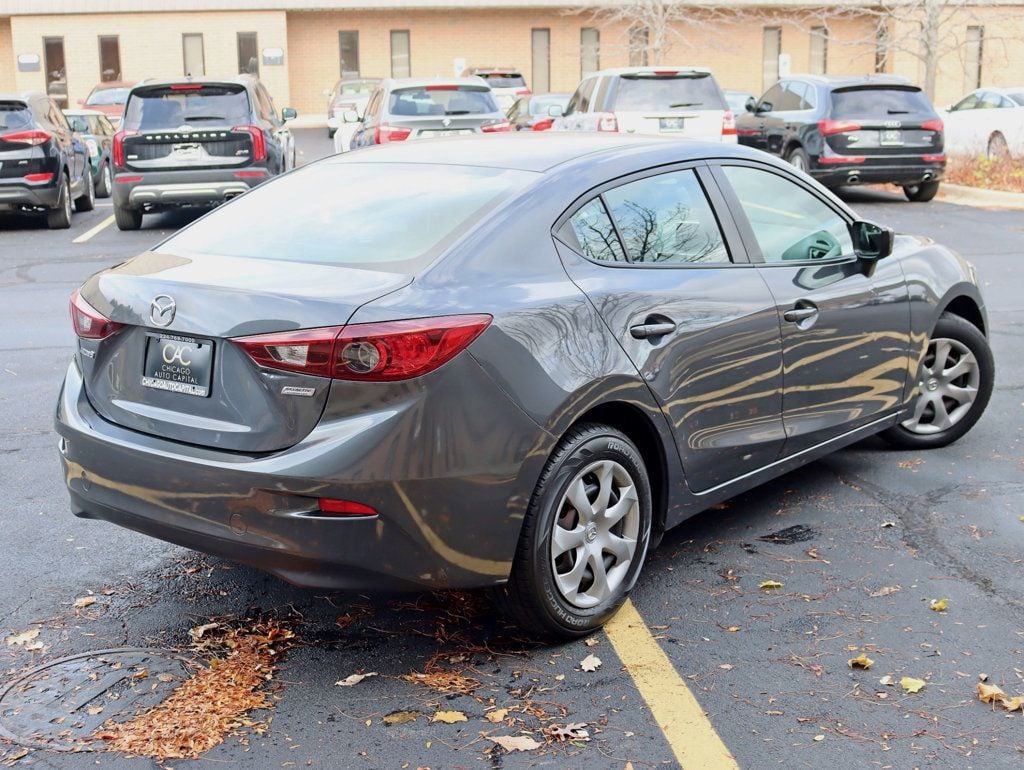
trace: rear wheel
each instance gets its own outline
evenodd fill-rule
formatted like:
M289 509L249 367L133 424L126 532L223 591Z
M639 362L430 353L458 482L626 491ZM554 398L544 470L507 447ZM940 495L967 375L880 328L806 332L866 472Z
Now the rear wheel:
M328 128L328 138L329 138L333 139L337 130L337 129L332 128Z
M71 203L70 186L66 175L61 175L60 188L57 205L54 209L48 211L46 215L47 225L48 229L66 229L70 227L72 214Z
M806 174L809 166L809 157L805 150L801 147L794 147L788 154L786 158L787 161L792 167Z
M103 163L100 169L99 180L95 189L96 197L103 198L109 198L112 191L112 173L108 163Z
M918 380L918 394L910 414L902 423L881 433L883 438L898 447L924 449L946 446L966 434L982 415L991 396L994 379L994 361L986 338L974 325L957 316L945 314L937 322L920 365Z
M119 230L123 231L140 229L142 222L143 215L142 211L125 207L115 205L114 210L115 222Z
M525 519L509 582L499 590L499 600L512 620L530 632L547 637L576 637L588 634L602 626L622 605L640 573L650 540L652 520L652 498L648 474L639 451L625 435L606 425L584 424L572 430L557 447L540 478Z
M85 189L82 195L75 200L75 210L79 212L86 212L94 210L95 206L95 192L91 169L84 174L85 185Z
M994 132L989 139L987 147L987 157L991 160L1004 160L1009 159L1010 155L1008 145L1003 134L999 132Z
M939 187L939 181L932 181L903 186L904 193L910 201L919 202L927 202L932 200L937 194Z

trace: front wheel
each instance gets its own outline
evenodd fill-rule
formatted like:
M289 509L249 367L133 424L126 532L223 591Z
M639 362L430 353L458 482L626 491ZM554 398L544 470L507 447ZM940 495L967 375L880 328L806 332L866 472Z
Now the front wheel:
M601 627L622 605L636 581L646 557L652 527L652 497L648 473L638 449L622 432L600 424L583 424L573 429L559 444L542 473L525 518L509 582L499 590L499 599L510 618L525 630L546 637L572 638L586 635Z
M934 199L939 189L939 181L931 181L916 184L903 186L904 193L908 200L916 202L927 202Z
M901 448L922 449L943 447L957 440L969 431L982 415L991 396L994 380L994 361L987 339L974 325L957 316L943 314L937 323L919 367L918 393L910 414L903 422L881 433L884 439Z

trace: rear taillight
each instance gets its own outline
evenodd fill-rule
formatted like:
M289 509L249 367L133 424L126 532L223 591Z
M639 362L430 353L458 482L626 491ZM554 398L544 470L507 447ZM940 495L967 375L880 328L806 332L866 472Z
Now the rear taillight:
M257 364L270 368L346 380L383 382L410 379L437 369L464 349L484 331L493 319L488 315L459 315L323 328L261 335L233 339Z
M52 137L48 132L41 130L28 130L4 134L0 138L9 143L17 143L32 146L37 146L48 142Z
M373 508L364 504L353 501L331 498L318 498L318 507L320 512L325 514L348 517L373 517L378 515L377 511Z
M389 126L386 122L383 122L375 128L374 138L376 144L382 144L394 141L402 141L407 139L411 133L411 129L407 128Z
M98 340L104 339L123 327L124 324L112 321L107 318L81 298L79 291L75 289L70 299L70 313L75 333L79 338Z
M263 161L267 158L265 137L261 127L254 125L233 126L232 131L237 132L245 132L250 134L253 147L251 161Z
M531 127L532 131L545 131L551 129L553 126L554 118L545 118L537 121Z
M930 131L941 132L944 130L944 124L942 119L937 118L924 121L921 124L921 129Z
M127 136L134 136L140 133L136 130L127 129L118 131L114 135L112 145L112 159L115 167L125 167L124 141Z
M857 131L861 129L861 125L855 121L847 120L834 120L826 119L818 122L819 131L824 135L828 135L846 132Z
M606 112L600 116L597 129L600 132L616 132L619 130L616 116L613 112Z
M502 119L481 125L482 132L487 133L491 133L508 132L512 130L512 126L508 120Z
M532 95L532 91L526 87L522 89L517 89L515 92L515 96L528 96Z
M734 113L728 108L723 115L722 128L721 132L723 136L733 136L737 135L737 131Z

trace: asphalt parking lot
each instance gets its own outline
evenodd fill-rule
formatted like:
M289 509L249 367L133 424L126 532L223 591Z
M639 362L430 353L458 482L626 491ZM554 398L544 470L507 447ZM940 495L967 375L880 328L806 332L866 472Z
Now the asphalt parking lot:
M154 767L153 761L70 747L123 706L162 696L188 664L167 656L125 663L135 674L104 679L125 648L177 650L186 658L205 658L188 630L213 622L247 625L269 618L286 620L297 638L280 656L271 689L273 709L261 711L198 760L161 763L172 767L563 768L729 767L728 753L741 767L1018 767L1024 758L1023 713L982 704L974 688L982 675L1011 695L1024 694L1024 309L1024 217L1019 213L943 203L912 204L895 192L859 190L845 197L863 217L945 242L976 262L986 294L998 378L992 401L980 423L957 445L925 453L893 451L877 439L863 442L704 513L669 533L646 567L627 614L606 633L564 645L540 646L497 621L485 593L353 597L295 588L263 574L67 513L51 413L73 346L66 298L87 275L139 253L195 216L191 213L147 217L141 232L121 233L112 224L109 200L74 218L71 231L49 231L28 219L0 220L0 473L5 577L0 589L0 761L39 767ZM45 706L17 705L8 683L51 661L102 650L120 651L65 664ZM301 158L308 161L331 151L325 131L297 131ZM71 700L105 707L77 722L66 713ZM533 738L538 747L510 753L494 737ZM349 688L335 684L356 673L376 673ZM862 653L874 662L867 671L847 664ZM900 686L904 676L925 682L915 694ZM580 663L592 654L601 660L595 671Z

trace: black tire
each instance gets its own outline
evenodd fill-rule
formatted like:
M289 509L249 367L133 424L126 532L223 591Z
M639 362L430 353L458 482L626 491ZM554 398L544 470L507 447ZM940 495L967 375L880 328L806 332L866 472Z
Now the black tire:
M112 193L112 172L109 163L103 163L100 168L99 181L95 187L95 194L97 198L109 198Z
M328 138L333 139L335 135L337 129L329 128L328 129Z
M626 599L642 568L650 541L652 521L652 498L649 478L640 452L624 434L608 426L587 423L573 428L557 446L542 473L525 517L509 581L498 590L498 601L508 618L530 633L547 638L575 638L592 633L612 617ZM627 474L637 497L636 504L615 526L628 526L627 518L635 525L635 548L614 589L610 587L606 598L593 606L584 608L569 602L556 583L551 549L556 523L564 515L561 509L572 510L565 496L570 485L588 477L582 473L599 461L610 461ZM588 559L584 552L594 541L587 526L580 550L567 550L561 555L573 561ZM601 552L602 565L607 555L614 567L618 559L609 552Z
M792 166L805 174L809 173L809 166L810 162L808 153L801 146L796 146L789 151L785 159Z
M79 212L88 212L94 210L95 206L95 192L91 169L84 174L85 186L85 190L82 195L75 200L75 210Z
M957 341L967 348L976 360L979 379L974 400L964 414L948 428L936 432L925 434L909 429L903 423L888 429L879 435L896 447L910 449L928 449L946 446L956 441L968 432L982 415L990 399L994 384L994 361L988 341L977 327L960 317L950 314L942 314L929 340L949 339ZM925 397L924 391L915 399L912 408L917 406L918 400Z
M140 229L143 217L143 211L119 206L115 204L114 209L115 222L119 230L123 231L136 230Z
M66 175L62 174L60 185L61 185L56 208L47 211L46 216L46 221L48 229L68 229L71 225L71 217L70 186Z
M903 190L908 200L915 202L927 202L934 199L939 189L939 181L930 181L912 185L907 185L903 186Z

